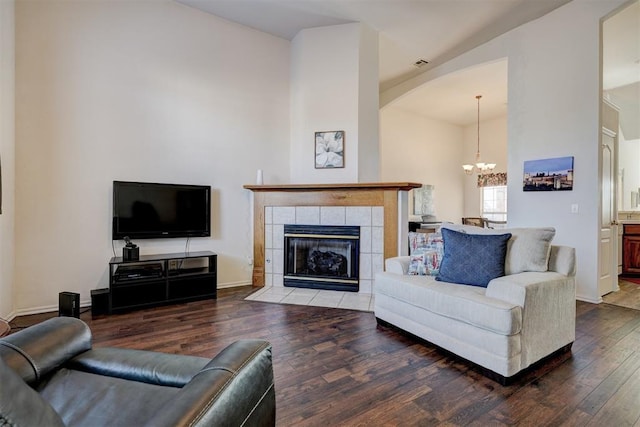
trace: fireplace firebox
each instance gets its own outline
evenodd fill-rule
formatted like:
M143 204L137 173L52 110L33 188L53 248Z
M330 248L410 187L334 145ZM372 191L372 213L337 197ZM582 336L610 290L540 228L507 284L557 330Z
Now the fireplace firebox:
M360 226L299 225L284 225L284 286L359 292L359 248Z

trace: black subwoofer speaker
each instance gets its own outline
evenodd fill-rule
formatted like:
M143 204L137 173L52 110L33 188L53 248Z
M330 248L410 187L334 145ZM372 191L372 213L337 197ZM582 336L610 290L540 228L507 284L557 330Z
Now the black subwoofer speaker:
M109 312L109 288L103 288L91 290L91 307L92 317L94 316L108 314Z
M80 314L79 300L80 294L71 292L59 292L59 316L72 317L79 318Z

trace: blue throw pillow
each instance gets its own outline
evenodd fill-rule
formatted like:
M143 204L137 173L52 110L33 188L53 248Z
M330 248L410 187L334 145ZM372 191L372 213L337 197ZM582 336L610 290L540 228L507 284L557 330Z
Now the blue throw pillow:
M511 237L511 233L493 235L467 234L448 229L442 227L442 232L444 243L444 255L436 281L441 281L476 286L487 287L490 280L505 275L505 259L508 241Z

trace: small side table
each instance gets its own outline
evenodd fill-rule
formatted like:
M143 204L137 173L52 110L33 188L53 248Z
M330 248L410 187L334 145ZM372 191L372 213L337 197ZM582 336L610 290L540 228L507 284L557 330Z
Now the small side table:
M0 319L0 337L7 335L10 331L11 329L8 323L9 322L3 321L5 320Z

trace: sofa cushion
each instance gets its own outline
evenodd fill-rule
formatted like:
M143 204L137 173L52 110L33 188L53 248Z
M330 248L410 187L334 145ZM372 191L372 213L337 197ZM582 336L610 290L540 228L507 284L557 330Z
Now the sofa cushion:
M530 271L544 272L548 270L548 266L551 248L551 242L555 235L555 228L551 227L532 227L497 229L485 229L477 227L452 224L443 224L441 229L448 229L470 234L492 235L510 233L512 236L509 241L505 261L505 274L507 275Z
M518 305L495 298L485 296L485 288L463 285L452 286L448 283L437 282L434 277L424 276L401 276L396 274L383 272L376 275L376 294L383 294L398 300L442 316L475 326L494 333L507 336L518 334L522 326L522 308Z
M486 287L491 280L505 275L505 257L507 250L507 243L511 237L511 233L492 235L468 234L444 228L442 232L444 241L444 257L436 280L446 282L476 286Z

